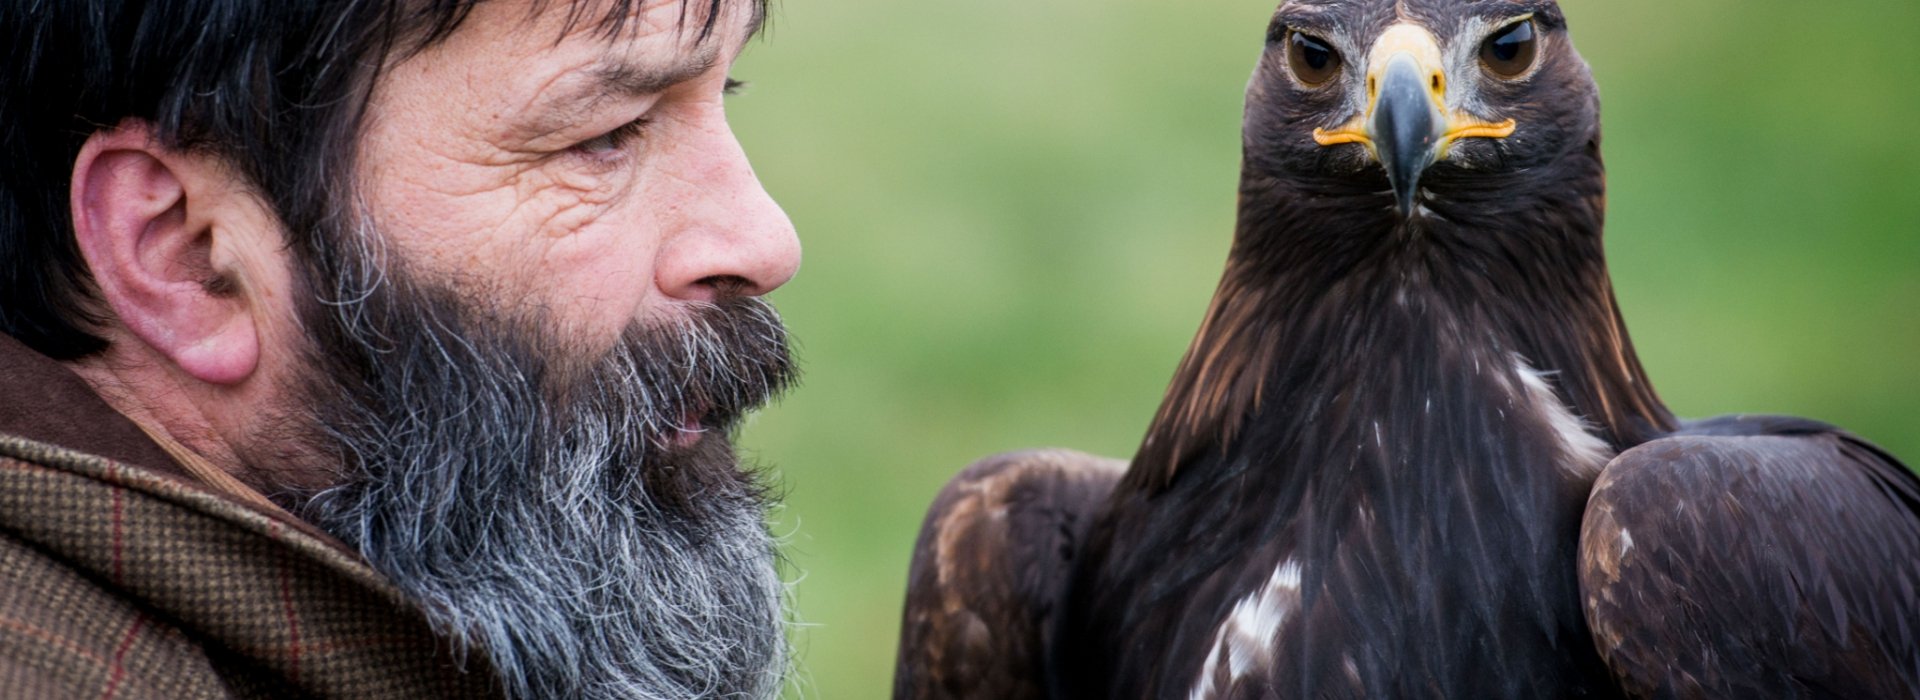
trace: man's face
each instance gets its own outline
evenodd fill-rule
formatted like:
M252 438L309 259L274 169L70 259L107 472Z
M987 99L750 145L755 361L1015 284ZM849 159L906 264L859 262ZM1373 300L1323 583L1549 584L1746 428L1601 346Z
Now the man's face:
M316 492L285 495L307 519L343 539L421 605L448 636L483 649L504 684L520 697L764 697L776 691L784 669L781 596L759 485L736 463L727 435L739 417L782 389L793 375L783 328L770 306L755 297L786 281L797 263L797 245L787 220L759 188L721 116L725 71L752 19L745 2L725 3L711 40L698 41L705 0L647 2L620 35L564 31L564 2L531 19L521 3L484 3L446 42L398 63L375 88L351 222L325 236L343 248L299 311L307 342L285 420L330 476ZM272 462L282 436L264 436L245 451L257 461Z
M683 314L684 302L711 300L723 293L762 295L789 280L799 263L798 241L786 216L761 188L725 119L723 96L732 62L759 20L748 1L723 2L708 37L701 36L710 6L705 0L646 0L620 33L611 37L594 22L604 10L590 4L570 29L568 3L550 2L533 18L524 2L483 2L447 41L398 63L377 83L359 166L360 193L375 225L417 272L514 315L532 314L585 349L605 350L630 323L657 321Z

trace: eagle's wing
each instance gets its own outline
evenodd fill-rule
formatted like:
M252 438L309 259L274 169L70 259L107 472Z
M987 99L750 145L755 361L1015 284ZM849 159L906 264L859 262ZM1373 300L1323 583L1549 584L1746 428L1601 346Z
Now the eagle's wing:
M1040 698L1045 696L1044 653L1057 597L1063 588L1092 509L1102 504L1127 463L1063 450L1043 450L999 455L976 463L954 478L937 496L919 534L910 570L895 677L894 698Z
M1581 537L1579 575L1587 618L1600 652L1627 692L1641 697L1710 698L1920 698L1920 481L1895 459L1855 436L1813 421L1774 417L1726 417L1692 424L1677 434L1630 449L1611 461L1597 481L1586 510Z

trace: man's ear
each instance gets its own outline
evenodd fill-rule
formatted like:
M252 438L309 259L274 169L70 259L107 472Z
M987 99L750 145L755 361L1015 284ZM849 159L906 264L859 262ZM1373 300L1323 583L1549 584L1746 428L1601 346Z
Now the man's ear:
M164 148L154 139L150 126L130 119L113 129L95 132L84 145L74 166L71 193L72 221L79 249L87 262L101 296L127 331L193 378L213 384L236 385L252 375L260 363L260 329L240 275L245 267L236 260L236 236L278 236L276 230L247 230L262 225L233 206L233 198L248 196L248 191L216 157Z

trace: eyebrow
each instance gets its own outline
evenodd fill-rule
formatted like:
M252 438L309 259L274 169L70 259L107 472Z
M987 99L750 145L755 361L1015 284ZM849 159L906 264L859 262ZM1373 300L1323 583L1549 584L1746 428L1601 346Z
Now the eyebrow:
M585 97L589 107L592 102L612 96L628 97L650 95L711 70L719 58L718 47L709 41L720 27L719 22L732 0L709 0L705 16L699 27L699 34L694 43L699 47L698 52L671 65L658 67L633 64L612 58L588 69L591 79L577 91L584 94L562 94L556 102L579 102ZM743 50L750 41L764 30L768 19L767 0L747 0L748 15L740 45ZM680 0L681 30L687 29L687 14L694 0Z
M700 30L701 35L695 42L699 49L694 53L664 65L649 65L609 55L582 70L585 78L552 82L548 94L536 98L522 113L525 120L514 131L529 134L550 133L569 123L589 117L596 108L608 99L629 99L653 95L710 71L720 59L720 47L708 40L716 26L711 19ZM750 0L750 12L740 48L744 49L751 39L764 30L767 21L766 0ZM720 7L728 0L713 0L710 15L717 15ZM729 90L736 85L729 80Z
M667 65L657 66L642 65L616 59L610 59L588 69L589 79L583 87L572 94L559 96L558 101L590 104L606 97L634 97L651 95L710 71L718 63L718 50L710 46L695 54Z
M638 98L656 94L710 71L719 61L718 49L710 47L665 64L653 65L610 56L581 71L582 78L555 85L549 93L537 99L523 114L527 115L522 127L529 134L549 133L573 122L589 118L600 105L609 100Z

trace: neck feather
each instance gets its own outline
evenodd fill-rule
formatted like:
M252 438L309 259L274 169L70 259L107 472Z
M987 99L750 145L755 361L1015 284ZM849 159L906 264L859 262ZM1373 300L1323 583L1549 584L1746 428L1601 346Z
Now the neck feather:
M1505 176L1439 170L1429 176L1434 196L1420 215L1405 221L1394 213L1391 196L1363 183L1319 182L1247 172L1243 175L1239 224L1227 269L1196 338L1183 359L1126 480L1136 488L1163 488L1188 464L1221 454L1250 430L1287 428L1249 423L1307 420L1263 411L1275 397L1336 390L1342 380L1358 382L1414 359L1467 363L1510 356L1551 377L1556 397L1617 451L1673 430L1676 422L1652 389L1634 352L1608 279L1602 246L1604 179L1596 143L1542 172Z

